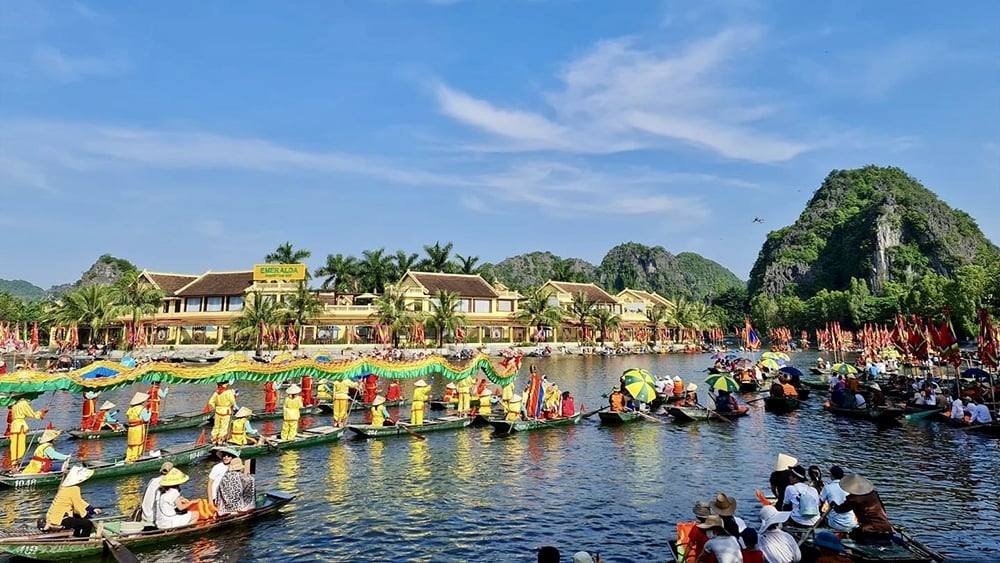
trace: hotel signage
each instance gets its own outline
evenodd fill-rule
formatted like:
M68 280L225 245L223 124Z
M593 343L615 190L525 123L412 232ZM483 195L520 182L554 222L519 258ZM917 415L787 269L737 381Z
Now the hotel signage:
M298 281L306 279L307 268L305 264L255 264L253 272L253 281Z

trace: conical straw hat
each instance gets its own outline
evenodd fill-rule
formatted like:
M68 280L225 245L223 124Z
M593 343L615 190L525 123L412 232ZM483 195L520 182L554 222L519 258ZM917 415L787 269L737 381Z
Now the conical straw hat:
M788 469L798 464L798 460L791 456L781 453L779 453L774 467L774 471L783 471Z

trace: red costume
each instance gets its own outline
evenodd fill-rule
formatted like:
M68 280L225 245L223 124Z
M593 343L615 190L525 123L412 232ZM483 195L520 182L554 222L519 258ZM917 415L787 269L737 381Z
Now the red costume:
M390 384L387 391L386 398L387 401L397 401L402 399L402 395L400 386L398 380L393 380Z
M264 413L275 413L278 397L278 392L274 387L274 383L270 381L265 383L264 390L265 390L264 405Z
M97 396L96 392L91 398L87 391L84 394L84 399L82 407L81 422L80 428L83 430L88 430L93 429L96 423L97 415Z
M149 425L157 425L160 412L161 399L160 394L160 382L154 382L148 392L149 398L147 401L147 408L150 414Z
M313 387L311 376L306 375L302 377L301 383L303 406L307 407L311 406L315 403L312 391Z
M371 404L374 400L377 394L378 388L378 376L375 374L368 374L365 379L363 402L366 404Z

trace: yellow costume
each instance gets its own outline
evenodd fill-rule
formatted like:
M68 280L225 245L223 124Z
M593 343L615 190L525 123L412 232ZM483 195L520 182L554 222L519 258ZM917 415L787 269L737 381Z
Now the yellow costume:
M145 407L143 403L132 405L126 410L127 426L127 444L125 462L132 462L138 459L143 454L147 429L147 423L150 418L150 413Z
M470 390L474 383L474 379L472 377L468 377L456 383L458 395L457 411L461 415L468 414L470 410Z
M423 425L425 402L429 399L430 387L422 380L418 380L415 384L411 409L411 418L410 416L411 425Z
M64 518L74 516L83 516L87 514L87 509L90 505L82 497L81 489L79 485L72 486L63 486L59 488L46 515L46 522L51 526L57 528L61 527Z
M26 399L22 397L12 406L12 420L10 426L10 460L12 464L18 464L21 459L25 454L27 445L26 436L29 429L26 419L28 418L43 419L47 411L46 409L37 412L33 410L30 404Z
M522 409L521 397L515 394L511 396L509 400L505 404L505 420L512 421L521 419Z
M492 398L492 391L486 390L479 396L479 405L477 408L477 414L480 415L489 416L492 412L491 400Z
M382 404L379 404L374 406L370 407L371 417L371 425L374 426L380 427L384 426L387 416L387 412L385 408Z
M253 438L248 438L248 432L253 434L254 430L250 424L249 419L250 411L244 407L236 415L241 415L233 419L228 442L237 445L244 446L250 443L256 444L257 440ZM245 408L247 414L242 414Z
M303 401L297 393L288 395L283 404L283 423L280 437L283 440L292 440L297 436L300 416L300 411L303 406ZM294 385L287 392L291 393L293 389L300 391L299 387Z
M211 438L212 442L216 443L224 441L228 435L231 418L236 401L235 392L226 385L226 388L217 390L208 401L209 408L214 409L214 422L211 434Z
M358 384L349 380L337 380L332 383L333 403L333 421L335 425L342 425L346 420L349 414L350 404L350 397L349 390L358 388Z
M506 409L511 399L514 395L514 383L512 382L507 385L503 386L501 392L501 404L506 411Z
M543 402L543 410L549 412L559 414L561 398L559 389L557 385L551 383L545 390Z

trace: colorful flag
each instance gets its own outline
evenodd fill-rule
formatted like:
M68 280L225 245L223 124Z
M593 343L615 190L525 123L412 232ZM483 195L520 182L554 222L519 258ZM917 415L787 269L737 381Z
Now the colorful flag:
M752 326L749 317L745 317L745 341L746 347L750 350L756 350L760 348L761 344L760 340L756 332Z

